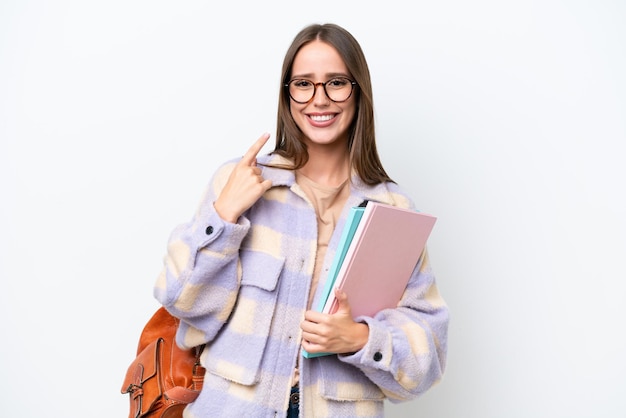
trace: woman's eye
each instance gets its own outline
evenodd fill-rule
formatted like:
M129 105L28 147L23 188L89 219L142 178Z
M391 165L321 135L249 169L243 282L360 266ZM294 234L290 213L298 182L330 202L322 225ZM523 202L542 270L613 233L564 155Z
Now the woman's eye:
M311 88L313 84L309 81L305 80L295 80L294 82L294 86L300 88Z
M346 79L340 78L335 78L337 79L332 79L327 82L327 86L328 85L332 87L342 87L348 84L350 82Z

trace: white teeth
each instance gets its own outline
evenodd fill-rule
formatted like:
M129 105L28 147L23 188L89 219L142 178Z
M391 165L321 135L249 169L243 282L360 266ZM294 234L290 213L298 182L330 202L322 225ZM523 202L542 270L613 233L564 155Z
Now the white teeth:
M323 115L319 116L317 115L313 116L313 115L309 117L314 121L321 122L327 121L333 118L333 116L331 115Z

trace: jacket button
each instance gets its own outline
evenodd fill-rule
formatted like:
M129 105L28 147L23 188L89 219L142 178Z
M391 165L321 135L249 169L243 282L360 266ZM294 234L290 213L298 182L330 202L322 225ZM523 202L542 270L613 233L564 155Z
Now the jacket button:
M381 359L382 361L382 353L378 352L376 352L373 357L374 361L379 362Z
M207 235L208 235L212 234L214 229L213 227L209 225L206 229L205 231Z

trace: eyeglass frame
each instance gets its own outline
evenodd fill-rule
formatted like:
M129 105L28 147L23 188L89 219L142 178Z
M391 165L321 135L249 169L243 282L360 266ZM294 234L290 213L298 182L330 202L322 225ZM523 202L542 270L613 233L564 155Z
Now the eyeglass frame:
M299 104L308 104L314 100L317 90L318 85L322 85L324 93L328 99L335 103L343 103L350 99L354 91L354 87L359 85L355 81L350 79L351 78L340 76L342 77L334 77L330 79L325 82L321 82L315 83L311 80L304 78L295 78L284 84L287 89L287 92L290 99ZM339 101L332 99L328 93L326 89L326 85L330 82L337 79L344 79L349 81L351 86L350 92L347 98L343 100ZM290 84L297 80L302 80L307 81L313 84L313 93L311 97L308 101L302 102L294 99L291 93L289 88Z

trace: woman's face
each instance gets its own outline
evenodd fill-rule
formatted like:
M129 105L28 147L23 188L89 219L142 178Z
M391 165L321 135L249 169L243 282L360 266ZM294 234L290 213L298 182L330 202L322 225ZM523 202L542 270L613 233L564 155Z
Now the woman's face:
M291 114L297 125L304 134L304 140L308 146L321 145L336 145L341 142L347 143L348 137L348 130L356 113L356 105L354 91L347 100L342 102L334 102L326 94L322 85L318 85L315 90L315 94L310 102L301 104L291 100L290 105ZM302 47L298 52L295 57L292 69L291 79L305 79L315 83L324 83L337 77L352 79L346 66L336 49L329 44L316 40ZM329 91L332 86L328 86Z

